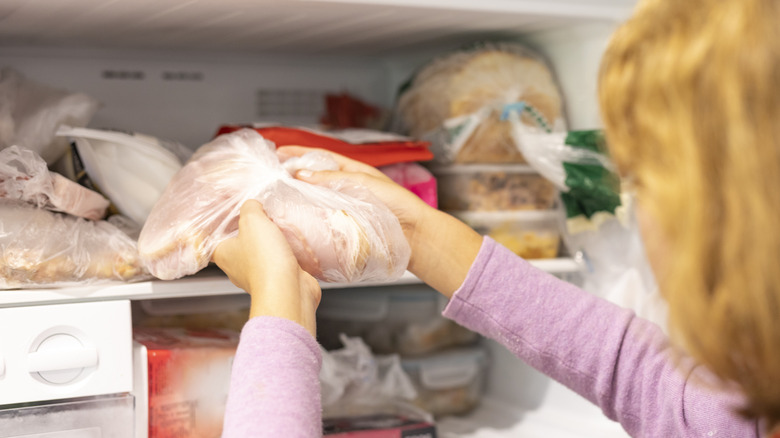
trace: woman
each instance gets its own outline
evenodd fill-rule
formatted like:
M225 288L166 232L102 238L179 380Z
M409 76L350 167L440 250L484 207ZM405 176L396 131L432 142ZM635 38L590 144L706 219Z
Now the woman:
M638 200L642 232L653 269L669 308L671 341L654 325L621 308L538 271L506 249L442 212L436 211L368 166L338 156L340 172L302 172L296 177L315 184L346 177L369 188L398 215L412 249L409 270L451 300L443 315L502 343L517 356L600 406L608 417L620 422L632 436L652 437L703 436L742 437L780 435L780 325L774 323L780 312L780 235L777 225L780 207L780 0L645 0L632 19L615 33L605 54L600 79L600 102L610 151L623 177L634 186ZM317 373L320 358L314 338L314 315L320 292L315 281L299 268L282 236L252 201L242 208L239 237L220 245L214 258L236 284L252 294L253 317L244 329L235 365L225 424L225 436L318 436L320 424ZM301 155L306 148L280 148L280 155Z

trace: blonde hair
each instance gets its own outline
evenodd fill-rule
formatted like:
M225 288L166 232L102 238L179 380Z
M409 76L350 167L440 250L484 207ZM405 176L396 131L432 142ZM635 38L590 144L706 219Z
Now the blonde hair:
M655 272L663 294L669 304L669 324L674 339L725 383L738 385L746 396L745 416L764 418L769 425L780 425L780 0L644 0L633 17L614 34L602 62L599 97L610 152L622 174L633 179L641 204L663 235L665 254L662 272Z

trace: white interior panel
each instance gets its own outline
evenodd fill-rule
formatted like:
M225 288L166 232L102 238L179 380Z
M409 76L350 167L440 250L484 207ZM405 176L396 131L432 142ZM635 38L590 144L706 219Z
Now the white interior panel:
M361 58L257 56L183 53L169 52L142 53L135 51L108 52L100 50L44 49L39 50L0 48L0 65L14 67L30 78L53 86L86 93L100 101L102 106L91 122L92 127L130 130L181 142L192 149L212 139L220 123L245 123L259 121L257 113L257 93L263 89L286 90L312 90L324 93L345 91L371 102L382 104L388 99L385 73L382 65L375 60ZM317 118L310 115L271 121L299 124L314 124ZM128 73L125 79L107 78L105 72ZM170 72L186 78L191 76L197 80L166 80Z

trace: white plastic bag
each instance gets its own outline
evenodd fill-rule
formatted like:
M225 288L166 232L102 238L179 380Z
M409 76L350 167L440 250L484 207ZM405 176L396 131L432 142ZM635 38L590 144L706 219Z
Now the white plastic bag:
M518 146L531 166L559 188L567 214L566 222L562 226L562 237L568 250L583 266L584 289L617 304L634 310L638 315L665 327L666 307L660 296L651 268L645 254L631 195L620 191L613 165L605 154L603 140L597 131L565 133L545 133L521 123L516 113L508 115Z
M104 216L109 203L103 196L76 183L56 173L49 171L46 164L40 156L33 151L15 146L0 150L0 198L14 199L30 203L37 207L66 213L93 220L99 220Z
M313 185L294 179L287 169L335 169L338 165L325 152L313 153L286 162L284 167L279 161L273 144L265 140L255 130L243 129L220 137L198 149L191 159L173 179L152 211L142 230L139 241L139 249L148 269L160 279L172 279L195 273L207 265L217 245L237 232L237 221L241 205L247 200L256 199L261 202L267 215L280 227L303 269L320 280L332 282L349 282L390 280L399 278L405 270L410 256L410 249L399 223L394 214L367 190L344 182L338 182L328 187Z
M57 136L68 137L74 141L82 162L90 179L111 201L123 215L142 225L169 182L182 167L181 160L161 141L153 137L137 134L128 134L114 131L98 130L63 126L57 132Z
M54 287L80 285L110 280L131 281L149 278L138 257L135 241L106 221L91 221L38 208L16 201L0 199L0 289L43 287Z
M59 125L85 126L100 106L98 101L82 93L71 93L26 79L22 74L10 68L5 68L0 73L0 149L13 145L18 145L35 151L51 166L66 152L68 145L66 139L54 137Z
M417 397L417 392L412 381L403 369L399 355L374 356L366 344L359 338L351 338L341 334L340 339L345 348L332 351L322 350L322 366L320 372L321 395L324 418L372 415L377 414L401 414L427 421L434 420L431 415L413 405L412 401Z

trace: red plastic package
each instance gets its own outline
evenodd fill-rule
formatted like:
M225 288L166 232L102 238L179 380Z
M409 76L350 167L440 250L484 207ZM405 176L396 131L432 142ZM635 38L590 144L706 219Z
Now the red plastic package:
M429 161L433 159L433 154L428 150L429 142L416 141L398 135L369 130L353 129L329 132L319 131L313 129L281 126L222 125L215 136L236 131L243 128L251 128L278 146L295 145L322 148L348 157L375 167L384 166L397 163L410 162Z
M326 94L325 101L326 112L320 119L320 123L330 129L363 128L377 128L383 121L384 115L381 109L363 101L346 93L338 94Z

